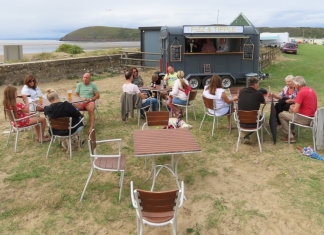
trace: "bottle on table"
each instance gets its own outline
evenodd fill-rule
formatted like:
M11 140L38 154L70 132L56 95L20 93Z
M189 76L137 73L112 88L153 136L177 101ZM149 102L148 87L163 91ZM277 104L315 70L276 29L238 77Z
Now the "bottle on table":
M156 82L154 82L153 85L154 88L156 88Z
M150 87L153 87L153 82L151 82Z
M164 87L164 83L163 78L160 82L160 88L162 91Z

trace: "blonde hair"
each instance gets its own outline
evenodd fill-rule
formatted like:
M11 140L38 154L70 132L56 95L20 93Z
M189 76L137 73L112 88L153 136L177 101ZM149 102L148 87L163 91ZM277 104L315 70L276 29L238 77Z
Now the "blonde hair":
M184 80L184 72L181 70L180 69L177 73L177 76L180 81L182 89L184 89L188 86L186 82Z
M47 99L51 102L58 98L58 96L57 92L53 89L50 88L46 90L46 95Z
M285 80L286 82L289 81L293 81L294 77L293 75L290 75L286 76Z

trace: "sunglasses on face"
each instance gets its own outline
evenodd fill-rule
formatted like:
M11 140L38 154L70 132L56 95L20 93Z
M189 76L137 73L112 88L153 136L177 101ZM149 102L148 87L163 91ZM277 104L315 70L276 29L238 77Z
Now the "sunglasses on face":
M31 80L27 83L35 82L35 80Z

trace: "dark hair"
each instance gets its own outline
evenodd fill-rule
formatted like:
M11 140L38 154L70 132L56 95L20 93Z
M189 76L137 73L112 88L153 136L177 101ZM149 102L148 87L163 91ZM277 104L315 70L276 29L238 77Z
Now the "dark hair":
M36 89L37 85L37 81L35 77L34 76L30 74L31 75L28 75L25 77L24 84L28 86L30 88ZM30 86L30 81L33 80L35 81L33 86Z
M133 67L129 70L133 72L134 69L137 73L138 71L136 67Z
M250 77L248 80L248 85L249 87L254 86L254 85L259 83L259 79L256 77Z
M127 71L126 70L125 75L126 80L129 80L132 76L133 75L132 71Z

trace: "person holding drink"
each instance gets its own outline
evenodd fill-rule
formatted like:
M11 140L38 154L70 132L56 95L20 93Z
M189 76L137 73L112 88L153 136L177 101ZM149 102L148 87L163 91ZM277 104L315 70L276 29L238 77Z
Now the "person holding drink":
M11 86L7 86L4 91L3 102L5 117L6 120L11 117L7 117L6 109L13 110L14 115L16 120L17 119L23 118L27 116L28 116L30 109L27 95L23 94L21 96L24 102L25 103L17 102L16 99L18 95L17 94L17 88ZM45 136L44 134L46 126L46 119L42 117L29 117L31 118L26 118L19 121L18 122L18 126L20 127L24 127L37 123L37 118L41 125L41 130L39 126L35 126L35 130L37 138L37 141L42 142L40 141L46 142L50 140L50 138ZM15 125L16 124L12 121L11 120L11 125Z
M42 100L44 96L41 91L37 85L37 81L35 77L32 75L28 75L25 77L24 84L24 85L21 91L21 94L26 95L28 96L29 110L31 112L39 111L43 111L44 110L42 107L38 106L31 102L38 100L39 100L40 104L42 103Z
M97 86L93 83L89 81L91 81L91 77L90 73L85 73L83 76L83 82L78 83L75 93L75 96L80 97L84 99L84 103L78 103L73 105L80 110L87 110L89 115L89 121L90 125L89 128L89 132L94 128L95 116L94 112L95 110L95 100L99 99L100 95Z

